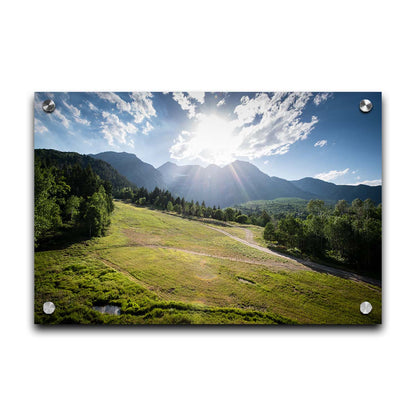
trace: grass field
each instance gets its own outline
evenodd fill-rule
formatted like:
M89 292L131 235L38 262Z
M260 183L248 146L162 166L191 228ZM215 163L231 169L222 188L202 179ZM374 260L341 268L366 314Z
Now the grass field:
M279 258L247 246L199 222L156 211L117 202L107 236L69 245L65 248L35 252L35 322L43 324L71 323L76 324L332 324L376 324L381 322L381 288L312 271L294 261ZM103 314L92 308L101 305L118 305L121 310L120 315ZM260 227L247 226L255 243L263 245ZM54 302L57 308L53 315L47 315L42 312L42 304L47 301ZM243 228L226 227L226 231L240 238L250 237ZM362 301L370 301L374 310L368 315L362 315L358 307Z

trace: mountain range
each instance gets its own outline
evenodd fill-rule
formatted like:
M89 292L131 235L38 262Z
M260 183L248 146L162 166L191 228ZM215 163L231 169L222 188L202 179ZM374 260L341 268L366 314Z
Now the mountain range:
M315 195L298 188L290 182L283 179L268 176L250 163L241 161L236 161L221 168L215 165L210 165L205 168L197 165L179 166L168 162L158 168L171 192L185 197L186 200L204 200L207 205L219 205L224 207L251 200L272 199L282 196L310 199Z
M114 190L119 190L125 187L143 187L151 191L156 187L163 189L169 189L172 194L183 197L187 200L204 201L208 205L225 207L255 200L270 200L283 197L294 197L308 200L313 199L320 199L328 201L336 201L344 199L350 202L357 198L364 200L370 197L376 205L381 202L382 186L352 185L338 185L309 177L298 180L290 181L263 173L255 166L249 162L237 161L223 167L212 165L205 167L197 165L188 165L180 166L170 162L165 163L157 169L150 164L144 162L133 154L112 152L105 152L93 155L83 155L73 152L62 152L50 149L35 149L35 155L36 159L47 165L52 165L64 169L71 165L78 164L82 167L91 166L94 172L103 179L111 182Z
M103 160L111 165L122 175L137 186L153 190L156 186L163 189L168 189L175 195L183 197L187 200L204 201L208 205L218 205L225 207L253 200L269 200L281 197L295 197L305 199L320 199L334 201L344 199L350 202L357 198L364 200L370 197L376 205L381 202L382 186L354 185L338 185L313 178L307 178L291 181L265 174L250 162L236 161L223 167L212 165L205 167L197 165L189 165L179 166L169 161L156 169L152 165L142 161L133 154L112 152L105 152L90 156L94 158Z

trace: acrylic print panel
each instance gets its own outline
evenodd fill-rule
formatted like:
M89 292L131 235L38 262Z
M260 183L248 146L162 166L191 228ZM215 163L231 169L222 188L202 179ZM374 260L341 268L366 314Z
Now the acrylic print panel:
M35 322L39 324L209 325L294 325L317 324L370 325L381 323L381 174L381 93L177 92L124 92L70 93L35 93L34 107L35 185L34 236L35 240Z

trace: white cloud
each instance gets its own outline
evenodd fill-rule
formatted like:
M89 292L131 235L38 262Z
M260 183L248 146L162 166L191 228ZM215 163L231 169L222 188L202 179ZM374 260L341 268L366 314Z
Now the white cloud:
M126 112L130 113L131 109L131 104L125 101L118 95L113 92L97 92L98 97L104 100L116 105L116 107L119 111Z
M242 97L241 104L236 107L234 113L238 116L235 125L242 128L238 133L241 142L236 152L236 156L245 156L251 159L278 154L284 154L288 152L291 145L297 141L306 139L318 121L317 116L312 116L311 121L301 121L300 118L307 103L310 97L310 93L276 93L269 97L268 94L261 93L250 99L246 96Z
M52 114L56 116L61 122L64 126L64 127L69 128L70 124L69 120L66 118L58 108L56 108Z
M102 115L105 120L101 122L101 130L103 134L109 145L115 146L115 140L119 144L125 144L132 145L132 141L131 139L128 144L126 139L129 134L133 134L138 131L137 127L130 123L125 123L121 121L117 115L109 113L104 111Z
M205 94L205 92L188 92L189 97L193 98L201 104L205 103L204 102Z
M76 107L70 104L69 104L64 100L62 100L62 102L64 105L64 106L68 108L74 117L80 117L81 113L79 109Z
M34 123L34 129L36 133L40 133L41 134L49 131L47 128L39 119L35 118Z
M340 171L334 170L327 172L319 173L313 177L324 181L330 181L335 179L348 173L349 172L349 168L344 169L346 170Z
M149 119L157 116L156 111L153 106L153 102L151 98L154 96L149 92L134 92L129 96L132 100L131 105L131 114L133 115L135 123L139 124L145 119Z
M182 109L183 110L188 112L188 118L192 118L195 117L196 113L196 105L192 103L190 98L183 93L181 92L173 92L172 94L172 98L179 104Z
M198 105L204 103L205 96L205 92L173 92L172 97L180 106L183 110L188 112L188 118L192 119L197 116L196 110Z
M378 179L374 180L369 180L361 181L350 185L358 185L363 184L361 185L375 186L382 185L382 181L381 179Z
M217 104L217 107L219 107L225 104L225 98L221 99Z
M95 111L99 111L98 109L92 102L88 101L88 108L89 106L90 110Z
M278 154L285 154L290 150L290 146L297 141L306 139L318 121L314 115L309 121L300 121L303 110L311 95L310 93L277 93L270 96L265 93L258 93L251 99L247 96L242 97L239 105L235 107L234 112L235 118L231 120L223 119L214 115L198 114L196 128L192 130L190 136L185 138L183 134L179 135L170 149L172 158L179 159L187 158L193 160L198 159L207 163L227 163L239 157L245 157L252 159ZM176 98L181 107L189 112L188 117L191 118L195 116L195 108L191 108L192 104L183 93L174 93Z
M239 124L242 126L246 124L252 123L257 115L263 115L267 110L270 100L267 94L263 93L259 93L251 101L248 96L243 96L240 100L241 104L234 108L234 112L237 116Z
M145 119L149 119L152 117L157 116L153 104L152 99L153 95L149 92L134 92L129 95L132 101L130 102L123 100L120 96L113 92L98 92L97 95L102 99L115 105L118 110L122 112L126 112L132 116L136 124L140 124Z
M326 101L334 95L331 93L326 92L324 93L320 93L316 94L313 101L316 106L317 106Z
M75 120L77 123L89 126L90 125L90 121L86 120L88 119L79 118L75 118Z
M143 127L142 133L146 135L148 135L149 132L155 128L148 122L150 121L147 121L144 128Z
M90 121L89 121L85 119L81 118L81 111L76 107L75 106L68 103L64 100L62 100L62 102L67 109L69 110L73 117L76 122L80 124L86 125L90 125Z
M320 140L314 144L314 147L321 147L321 148L325 146L326 144L327 146L327 140Z

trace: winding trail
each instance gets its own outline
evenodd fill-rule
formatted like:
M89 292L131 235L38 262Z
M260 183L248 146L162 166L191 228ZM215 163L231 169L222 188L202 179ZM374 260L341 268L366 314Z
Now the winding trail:
M222 256L184 249L170 246L166 246L155 244L130 244L112 246L111 248L114 249L130 247L142 247L156 249L161 249L171 251L181 252L198 256L206 257L235 262L260 265L270 267L277 269L287 269L294 270L305 269L297 263L291 262L290 264L286 263L278 263L271 260L264 260L260 261L256 260L247 260L243 258L239 257L234 257ZM112 263L107 259L98 254L95 256L104 262L108 262L114 265L116 263ZM101 250L107 250L105 249L96 249L97 254ZM122 269L118 270L121 271Z
M381 287L381 281L368 277L363 276L347 271L324 265L307 260L300 259L293 256L278 253L267 248L258 245L253 242L253 236L251 231L240 227L234 227L238 228L246 230L246 239L252 241L247 241L218 228L207 225L204 226L221 233L235 240L248 246L268 254L296 262L316 271L334 275L345 279L364 282L376 286Z

